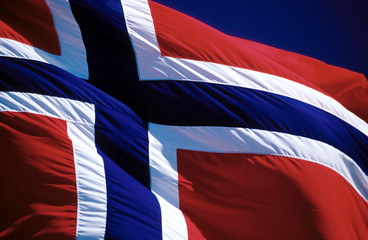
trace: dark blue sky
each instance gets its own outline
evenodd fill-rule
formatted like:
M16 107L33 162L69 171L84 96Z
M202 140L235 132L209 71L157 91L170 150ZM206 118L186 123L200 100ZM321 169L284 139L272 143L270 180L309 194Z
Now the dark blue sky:
M202 21L228 34L239 37L259 42L319 59L327 63L363 73L368 78L368 4L366 0L260 0L154 0L185 13Z

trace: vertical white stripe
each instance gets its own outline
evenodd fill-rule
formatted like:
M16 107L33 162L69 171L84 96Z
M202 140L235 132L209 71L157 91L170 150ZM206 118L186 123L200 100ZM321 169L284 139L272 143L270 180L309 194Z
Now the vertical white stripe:
M161 208L162 226L162 236L163 240L186 240L188 239L188 235L186 223L183 215L181 211L177 208L172 205L167 201L159 195L155 193L156 196L159 202Z
M155 194L159 202L161 210L162 228L162 234L163 240L169 240L173 239L178 240L187 240L188 238L187 226L183 215L179 208L178 181L176 158L176 149L174 148L169 149L165 145L165 157L162 150L163 147L155 137L149 133L149 157L150 165L151 187L152 192ZM163 188L157 186L164 186L169 188ZM166 183L170 180L170 184Z
M99 239L103 239L105 234L107 202L105 174L103 160L99 154L98 156L94 140L94 126L68 123L68 134L71 139L73 144L74 158L77 178L78 200L78 207L77 230L76 235L77 239L84 239L88 238Z
M79 77L87 80L89 75L86 51L79 26L74 17L71 9L69 1L65 0L46 0L46 2L50 8L53 18L56 32L58 34L61 52L61 56L57 56L43 53L43 56L47 62L48 62L66 70Z

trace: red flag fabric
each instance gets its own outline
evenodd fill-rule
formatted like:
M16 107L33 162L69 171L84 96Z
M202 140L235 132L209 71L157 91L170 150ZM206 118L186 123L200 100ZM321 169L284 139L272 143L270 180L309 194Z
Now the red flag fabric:
M331 65L312 58L225 34L189 16L151 0L68 0L27 1L0 2L0 128L3 156L0 169L2 198L0 205L0 239L270 239L368 239L368 84L364 75Z

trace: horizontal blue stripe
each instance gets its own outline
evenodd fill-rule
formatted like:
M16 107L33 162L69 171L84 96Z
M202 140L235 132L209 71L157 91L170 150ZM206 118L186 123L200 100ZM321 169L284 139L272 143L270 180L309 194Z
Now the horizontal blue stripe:
M368 174L368 138L351 125L327 112L303 102L290 98L262 91L230 86L205 83L177 81L144 81L132 83L123 83L110 85L106 83L98 87L108 92L131 107L135 112L147 121L160 124L190 126L223 126L252 128L286 133L309 138L324 142L340 150L349 156Z

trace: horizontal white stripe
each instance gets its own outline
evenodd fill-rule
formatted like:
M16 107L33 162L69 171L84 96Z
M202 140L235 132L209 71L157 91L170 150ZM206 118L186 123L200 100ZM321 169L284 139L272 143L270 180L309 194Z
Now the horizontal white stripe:
M63 98L30 93L12 92L0 92L0 111L5 111L26 112L39 114L55 118L61 119L66 121L71 122L89 125L95 125L94 105L89 103Z
M140 80L179 80L223 84L264 91L292 98L307 103L323 110L347 122L363 133L368 137L368 124L348 110L334 99L306 86L284 78L268 74L250 70L213 63L169 57L163 57L160 52L149 7L146 0L124 0L122 3L124 10L128 31L131 37L137 59Z
M88 67L87 63L86 52L79 27L75 20L69 5L69 1L61 0L45 0L50 9L53 18L55 29L57 33L61 52L61 56L55 55L38 48L12 40L4 38L0 38L0 56L4 56L34 60L52 64L61 68L75 75L84 79L88 79Z
M105 233L107 206L107 202L105 174L103 160L97 151L95 144L95 136L94 132L95 122L95 112L94 105L89 103L68 99L29 93L9 92L0 92L0 112L22 112L38 114L64 120L67 122L68 135L72 141L74 158L76 171L76 176L78 200L77 232L76 233L77 239L93 238L94 239L103 239Z

